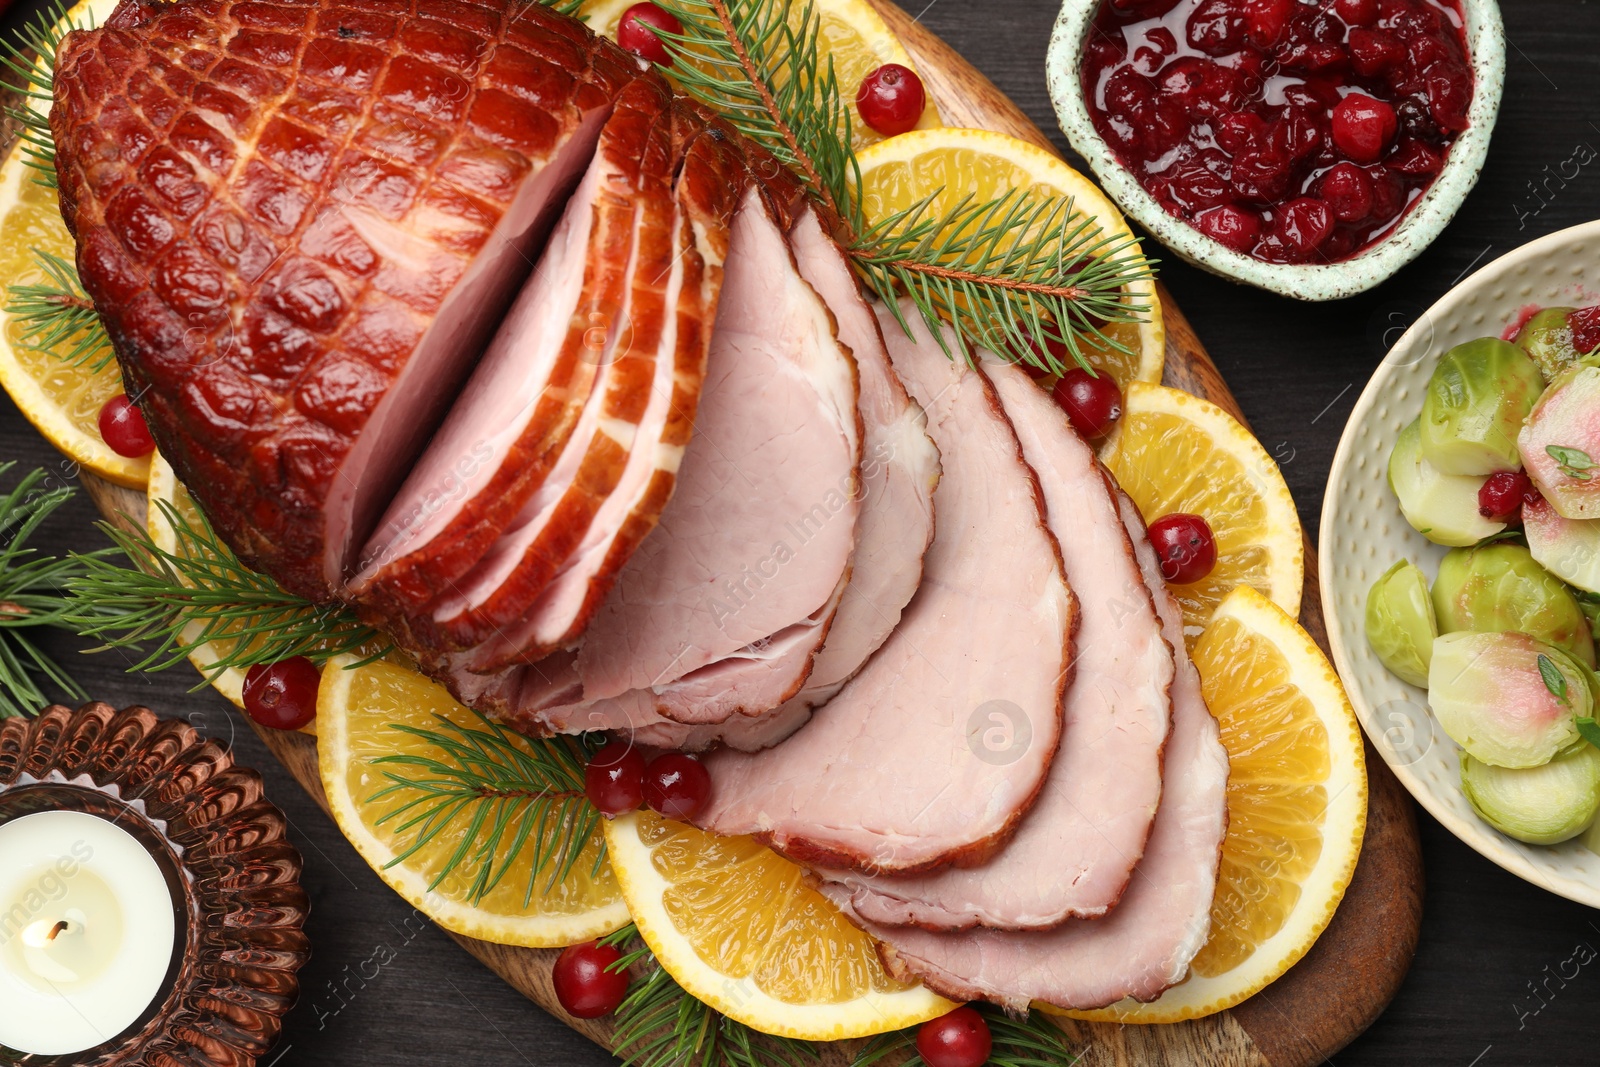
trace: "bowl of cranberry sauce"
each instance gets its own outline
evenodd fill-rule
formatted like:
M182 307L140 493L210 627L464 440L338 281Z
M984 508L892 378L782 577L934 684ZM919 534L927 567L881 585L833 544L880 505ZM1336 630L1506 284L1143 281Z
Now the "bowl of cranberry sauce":
M1228 277L1301 299L1331 300L1371 288L1412 259L1441 232L1477 180L1499 105L1504 71L1504 36L1494 0L1066 0L1050 46L1049 83L1056 110L1069 139L1119 205L1180 257Z

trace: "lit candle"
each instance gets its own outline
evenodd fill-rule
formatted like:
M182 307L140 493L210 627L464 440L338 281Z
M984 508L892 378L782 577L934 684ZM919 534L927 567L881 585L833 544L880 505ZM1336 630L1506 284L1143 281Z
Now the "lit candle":
M26 1053L57 1056L90 1048L116 1037L144 1013L160 990L169 968L175 941L174 901L155 857L127 831L105 819L78 811L45 811L0 823L0 1046Z

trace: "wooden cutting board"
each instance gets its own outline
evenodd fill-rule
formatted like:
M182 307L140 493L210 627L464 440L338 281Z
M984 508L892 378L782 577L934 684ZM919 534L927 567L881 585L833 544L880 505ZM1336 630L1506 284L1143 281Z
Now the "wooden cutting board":
M1370 794L1367 833L1358 869L1332 924L1302 962L1266 990L1232 1010L1207 1019L1166 1026L1123 1026L1062 1021L1069 1035L1080 1044L1084 1067L1306 1067L1323 1062L1371 1024L1394 996L1409 967L1419 937L1424 875L1412 801L1369 745ZM870 0L906 45L947 124L998 130L1055 151L1048 138L1001 92L954 51L889 0ZM508 948L454 935L457 941L519 991L607 1049L611 1028L606 1022L567 1019L557 1003L549 975L557 951ZM1209 399L1243 420L1242 412L1193 330L1163 287L1159 290L1167 327L1165 383ZM266 744L306 790L326 808L311 737L257 729ZM114 520L144 525L145 498L84 473L84 485L102 511ZM1308 538L1302 623L1325 649L1326 639L1317 584L1315 555ZM828 1047L825 1067L845 1067L855 1049L852 1042Z

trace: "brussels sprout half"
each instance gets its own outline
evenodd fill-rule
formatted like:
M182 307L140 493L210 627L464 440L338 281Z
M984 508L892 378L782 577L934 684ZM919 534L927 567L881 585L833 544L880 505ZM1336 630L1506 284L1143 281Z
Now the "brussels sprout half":
M1523 633L1566 650L1587 666L1595 666L1595 648L1589 624L1570 590L1536 561L1528 549L1517 544L1504 542L1451 550L1441 561L1431 594L1439 632L1445 634L1461 631Z
M1403 516L1410 525L1434 543L1449 546L1469 546L1505 529L1505 525L1485 519L1479 511L1478 492L1484 481L1481 477L1447 475L1440 472L1423 457L1421 446L1421 427L1418 419L1401 431L1390 457L1388 471L1390 487L1395 493Z
M1579 589L1592 593L1600 593L1600 519L1574 520L1561 517L1548 502L1541 498L1524 504L1522 510L1525 532L1532 557L1554 575Z
M1539 400L1518 438L1522 463L1531 480L1560 516L1573 520L1600 519L1600 367L1578 365L1557 378Z
M1402 560L1393 566L1373 584L1367 599L1365 621L1366 638L1382 663L1404 682L1426 688L1434 641L1438 634L1434 610L1424 573L1412 563Z
M1545 308L1532 315L1518 332L1513 343L1522 348L1538 367L1547 382L1563 371L1578 358L1567 317L1575 308L1559 306Z
M1518 434L1545 386L1538 368L1521 348L1496 338L1483 338L1452 347L1441 359L1430 377L1421 412L1421 439L1423 455L1439 472L1450 475L1484 476L1521 467L1517 443Z
M1540 766L1580 738L1575 718L1592 716L1595 698L1588 670L1558 648L1521 633L1451 633L1436 639L1429 674L1429 703L1443 730L1475 759L1495 766L1520 768Z
M1557 844L1577 836L1593 823L1600 806L1600 751L1585 743L1539 767L1515 769L1490 766L1464 753L1461 761L1462 791L1479 815L1498 830L1520 841L1541 845Z

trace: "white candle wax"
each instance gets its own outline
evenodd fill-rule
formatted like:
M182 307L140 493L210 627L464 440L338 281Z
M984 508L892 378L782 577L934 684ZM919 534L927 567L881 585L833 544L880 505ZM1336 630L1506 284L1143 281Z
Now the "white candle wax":
M129 833L110 821L82 812L49 810L0 823L0 1045L24 1053L59 1055L80 1051L110 1040L139 1018L160 990L170 964L175 935L173 899L156 859Z

